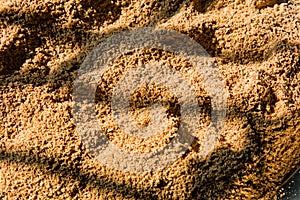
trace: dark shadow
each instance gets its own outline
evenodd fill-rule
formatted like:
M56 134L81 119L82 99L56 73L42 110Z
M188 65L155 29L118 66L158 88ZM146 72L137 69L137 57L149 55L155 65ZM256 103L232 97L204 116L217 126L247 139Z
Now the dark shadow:
M216 2L216 0L193 0L194 8L196 10L201 13L203 13L207 12L209 7L211 7L214 2Z
M126 196L130 196L139 198L144 199L152 199L153 197L150 192L149 194L145 193L138 193L134 187L124 184L119 184L114 181L109 175L103 176L99 180L97 173L90 173L85 171L80 167L83 167L74 164L81 161L82 157L78 157L73 160L76 161L70 164L71 165L66 165L64 160L57 157L42 157L38 155L32 154L30 152L0 152L0 161L6 161L25 164L28 165L37 165L41 169L46 169L46 173L56 174L63 177L67 177L80 182L79 184L79 188L74 188L73 191L68 191L73 198L76 195L77 191L85 188L88 184L92 184L95 187L100 189L103 188L114 190L117 188L121 195ZM122 193L121 191L127 191L127 193Z
M81 1L79 5L72 5L76 8L82 6L83 9L73 9L73 21L78 20L78 23L68 24L67 27L62 27L55 25L59 18L65 13L61 10L53 13L54 4L50 2L46 4L50 4L41 8L35 12L24 12L24 10L12 10L0 12L0 20L5 22L8 25L20 25L18 35L22 35L22 37L15 37L12 42L11 42L0 51L0 75L8 75L21 68L26 59L32 58L36 53L36 48L45 45L45 37L55 38L64 36L70 38L70 41L74 42L74 45L80 44L87 35L86 30L94 26L99 26L105 22L111 23L119 18L121 11L121 7L115 5L109 0L102 0L100 1ZM41 61L40 65L45 65L47 61L48 60Z
M219 9L223 7L225 7L226 3L233 3L226 0L193 0L194 9L199 12L202 13L203 13L214 10ZM262 9L267 7L271 7L275 5L276 4L286 3L289 1L287 0L253 0L252 4L258 9Z
M292 170L292 173L289 173L289 175L283 185L277 200L296 200L300 195L300 162L298 166L296 169Z
M228 199L228 195L225 191L232 189L231 185L243 174L247 167L245 163L258 167L253 158L254 155L259 155L261 149L263 145L262 135L256 132L252 127L248 120L247 124L243 124L243 128L250 125L251 129L246 135L246 139L251 145L243 147L240 151L232 151L229 146L225 147L219 148L212 152L210 156L203 161L193 160L190 161L189 168L194 169L202 169L197 171L194 175L195 181L197 183L191 193L188 199ZM243 113L239 108L231 108L227 114L227 118L245 118L247 115L247 113ZM245 184L247 184L255 186L254 184L249 182ZM220 141L224 140L221 136Z
M276 4L286 3L289 1L287 0L274 0L270 1L254 1L254 6L258 9L262 9L267 7L271 7L275 5Z
M193 38L196 41L208 52L210 56L215 57L219 55L220 54L220 50L218 48L218 42L216 38L217 23L216 21L212 21L210 22L206 22L202 24L198 27L193 28L195 29L189 30L189 33L184 33L186 34Z
M273 56L278 53L280 54L284 54L286 50L291 50L296 48L300 49L300 43L295 42L286 40L288 39L283 39L281 40L277 40L271 41L265 40L265 43L258 50L253 47L249 46L251 45L245 46L240 47L242 48L234 49L226 49L229 51L223 52L217 52L217 57L220 57L222 60L222 62L227 63L232 62L238 64L259 63L263 62L269 59ZM296 60L298 58L295 58L295 61L299 64L299 61ZM256 42L257 41L253 41L250 43L255 44ZM250 41L250 38L248 38L248 41Z

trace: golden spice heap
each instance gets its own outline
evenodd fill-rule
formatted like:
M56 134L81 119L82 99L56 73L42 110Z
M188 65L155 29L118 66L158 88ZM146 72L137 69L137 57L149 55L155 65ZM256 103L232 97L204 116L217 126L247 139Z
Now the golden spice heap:
M81 0L0 0L0 198L7 199L189 199L274 199L280 185L299 164L300 160L300 100L300 25L299 14L300 6L297 0L282 1L200 0L167 0L163 1L149 0L144 1L132 0L103 1ZM198 159L199 147L203 138L201 130L188 152L174 163L161 171L142 174L136 174L120 172L99 164L81 142L78 134L75 130L72 109L72 91L76 73L84 59L97 44L114 34L125 30L149 26L175 30L190 36L205 48L212 57L223 78L228 93L227 114L224 128L217 146L205 159ZM148 141L142 141L117 134L117 128L111 127L109 93L119 72L139 61L145 63L157 59L171 64L182 73L187 73L189 64L168 52L162 52L154 49L134 52L129 55L124 55L113 63L114 68L107 72L106 82L99 83L100 94L96 97L98 117L111 141L120 146L132 150L141 147L144 151L166 144L174 133L174 128ZM142 88L132 96L136 103L131 115L141 124L147 124L147 113L141 112L139 104L148 105L152 98L171 98L165 105L169 107L177 102L164 88ZM197 91L199 105L203 106L202 122L205 126L209 120L209 98L204 86ZM178 123L179 114L173 109L173 115L169 119L170 124ZM201 85L201 77L195 77L195 81ZM146 95L150 100L140 98Z

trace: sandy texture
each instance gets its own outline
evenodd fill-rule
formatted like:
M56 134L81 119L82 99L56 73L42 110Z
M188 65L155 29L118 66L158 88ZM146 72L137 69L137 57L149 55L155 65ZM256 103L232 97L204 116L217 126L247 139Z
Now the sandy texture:
M115 1L67 0L0 0L0 177L0 199L257 199L274 199L281 183L299 166L300 160L300 18L300 4L298 0L283 1L269 0L223 0L195 1L171 0L160 1L150 0L141 1L119 0ZM133 174L120 172L100 165L83 146L75 129L72 111L72 90L77 71L86 56L97 44L114 33L145 26L152 26L176 30L190 36L202 45L213 58L224 80L228 94L228 104L226 121L219 143L211 154L205 159L198 159L201 133L185 155L163 171L144 174ZM145 63L154 60L164 60L183 73L188 64L168 53L154 50L148 50L121 57L114 64L115 68L107 73L107 85L99 85L97 112L105 130L109 129L109 105L104 103L109 99L109 92L117 76L114 70L124 71L138 60ZM133 94L133 117L141 124L147 124L147 113L142 110L154 100L172 97L165 105L169 110L169 124L178 123L178 115L176 108L176 98L162 88L150 88L145 87ZM141 149L140 142L144 151L150 151L153 144L164 145L174 133L167 131L149 141L133 141L125 135L115 134L117 127L107 132L108 137L117 145L128 150ZM199 87L198 100L204 111L202 117L204 126L209 120L209 99L204 88ZM146 100L140 97L147 95Z

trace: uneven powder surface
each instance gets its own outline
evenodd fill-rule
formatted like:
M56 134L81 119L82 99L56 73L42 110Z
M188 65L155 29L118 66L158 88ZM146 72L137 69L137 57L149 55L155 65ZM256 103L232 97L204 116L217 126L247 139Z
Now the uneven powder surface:
M141 1L119 0L115 1L67 0L0 0L0 199L275 199L280 186L299 166L300 158L300 4L298 0L281 1L275 0L208 0L169 0L161 1L149 0ZM161 171L142 174L124 173L101 165L83 145L76 130L72 110L72 92L77 70L89 52L103 40L116 33L145 26L150 26L175 30L188 35L202 45L212 57L223 79L228 93L227 104L227 115L220 139L214 150L204 159L198 158L203 134L199 129L196 140L185 154L175 162ZM147 141L143 141L118 133L118 127L111 123L111 117L109 105L110 92L120 73L130 69L138 60L143 63L158 60L169 63L181 73L186 75L193 68L170 53L157 50L144 50L120 57L113 63L114 68L107 72L107 80L100 81L96 98L96 109L100 123L111 141L118 146L127 150L139 150L147 152L166 144L175 132L171 128ZM165 89L152 86L144 86L132 95L132 118L142 125L147 125L147 107L156 100L165 102L165 107L169 110L167 123L173 128L177 126L179 113L176 109L176 97ZM201 116L203 127L209 123L210 100L200 76L191 77L191 82L198 83L197 98L202 111Z

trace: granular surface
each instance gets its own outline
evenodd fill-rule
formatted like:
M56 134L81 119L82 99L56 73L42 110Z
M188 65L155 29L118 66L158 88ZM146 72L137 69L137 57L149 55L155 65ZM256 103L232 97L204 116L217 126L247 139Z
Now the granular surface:
M166 0L162 1L152 0L139 1L135 0L68 0L0 0L0 199L275 199L281 184L299 167L300 157L300 2L296 0L283 1L271 0ZM169 29L186 34L202 45L211 56L219 70L227 91L227 113L220 139L212 152L204 160L198 157L203 134L200 130L197 134L197 139L185 154L176 161L162 170L141 174L117 171L99 163L83 145L76 130L72 110L72 94L76 73L90 51L106 38L120 32L146 26ZM133 52L118 58L99 85L96 97L96 109L99 120L111 141L119 147L132 151L137 149L147 152L166 144L176 132L171 127L176 126L180 116L176 107L176 98L164 88L145 85L133 93L131 116L137 123L144 126L149 123L147 107L154 101L165 101L164 105L169 111L166 131L148 141L144 141L121 134L116 134L119 130L111 121L109 102L111 90L121 74L138 62L145 63L158 60L171 65L183 74L188 73L192 66L170 53L154 49ZM199 84L197 95L199 104L202 108L201 123L205 126L209 121L210 101L200 76L194 76L193 81Z

